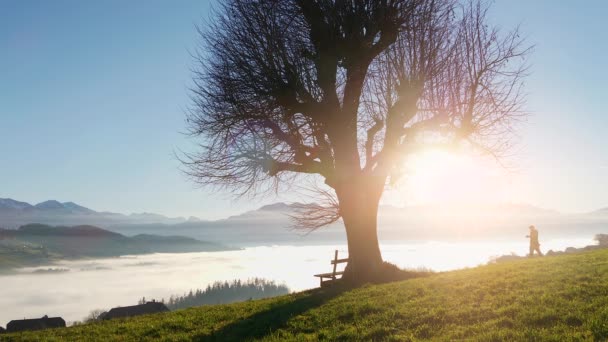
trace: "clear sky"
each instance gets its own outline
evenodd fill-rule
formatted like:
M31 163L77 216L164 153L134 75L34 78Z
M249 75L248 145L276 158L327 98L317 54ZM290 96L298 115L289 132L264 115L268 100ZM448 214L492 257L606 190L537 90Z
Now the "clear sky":
M192 141L180 133L185 129L184 112L189 103L187 89L190 82L191 52L196 44L195 26L208 16L210 1L84 1L2 0L0 6L0 196L36 203L48 199L76 202L94 209L122 212L155 212L164 214L216 218L254 208L277 199L232 201L227 195L196 188L178 171L179 163L172 154L177 150L190 148ZM522 32L537 46L531 60L533 67L526 86L529 94L528 109L533 115L519 129L520 139L514 160L518 170L509 176L508 186L519 189L511 200L569 212L587 211L608 206L608 137L607 72L608 32L605 23L608 1L497 0L493 7L491 20L507 28L521 23Z

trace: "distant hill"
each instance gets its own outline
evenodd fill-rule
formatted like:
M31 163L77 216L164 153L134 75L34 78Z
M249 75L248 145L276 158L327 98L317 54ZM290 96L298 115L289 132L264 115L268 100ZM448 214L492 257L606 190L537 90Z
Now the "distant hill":
M182 217L170 218L162 215L151 213L136 213L128 215L118 213L106 212L99 212L80 205L73 202L61 202L54 200L48 200L34 205L8 198L0 199L0 227L7 228L16 228L20 226L32 223L40 223L52 225L57 225L68 226L85 224L106 227L118 224L145 224L152 223L175 224L183 222L197 220L193 217L187 219Z
M11 264L21 265L38 264L64 258L99 257L154 253L171 253L194 252L230 250L222 244L206 242L187 237L179 236L138 235L130 237L93 226L55 227L38 224L29 224L14 230L0 229L0 269L3 265L3 261L11 260Z
M12 210L10 209L16 210L20 210L29 208L33 208L34 207L30 204L25 202L21 202L10 199L4 199L0 198L0 210Z

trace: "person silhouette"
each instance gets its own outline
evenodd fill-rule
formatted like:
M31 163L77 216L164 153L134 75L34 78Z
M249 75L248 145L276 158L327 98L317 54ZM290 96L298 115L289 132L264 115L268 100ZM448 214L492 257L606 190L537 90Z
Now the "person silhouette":
M543 255L541 251L540 250L540 244L538 238L538 231L533 224L529 227L529 235L525 236L530 239L529 252L529 256L532 257L535 251L537 252L539 256Z

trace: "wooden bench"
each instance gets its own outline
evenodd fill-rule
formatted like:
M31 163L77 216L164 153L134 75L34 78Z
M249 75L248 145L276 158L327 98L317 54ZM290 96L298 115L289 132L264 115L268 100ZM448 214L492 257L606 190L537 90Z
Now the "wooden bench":
M317 274L313 276L320 278L320 286L323 287L329 285L337 280L336 276L344 274L344 271L337 271L337 265L341 263L345 263L349 260L348 258L338 259L338 250L335 251L334 259L329 262L333 265L333 272L328 273Z

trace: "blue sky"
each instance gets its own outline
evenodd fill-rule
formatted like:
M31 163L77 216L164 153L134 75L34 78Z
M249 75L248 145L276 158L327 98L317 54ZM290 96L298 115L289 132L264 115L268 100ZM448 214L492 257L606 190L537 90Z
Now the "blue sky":
M228 195L195 188L178 170L179 164L173 154L176 150L190 148L192 141L180 133L185 129L184 112L189 103L187 87L190 81L191 52L196 44L195 26L208 17L209 1L61 1L3 0L0 7L0 196L35 202L50 199L76 202L95 209L123 212L155 212L171 215L195 215L207 218L217 218L259 206L277 199L233 201ZM582 2L498 0L493 5L492 20L507 28L521 23L523 32L536 47L531 59L533 66L527 89L529 93L528 109L533 115L519 129L520 138L514 161L518 168L512 182L525 189L518 201L568 212L585 211L608 206L608 139L607 86L608 73L605 64L608 31L603 23L608 3L599 0Z

